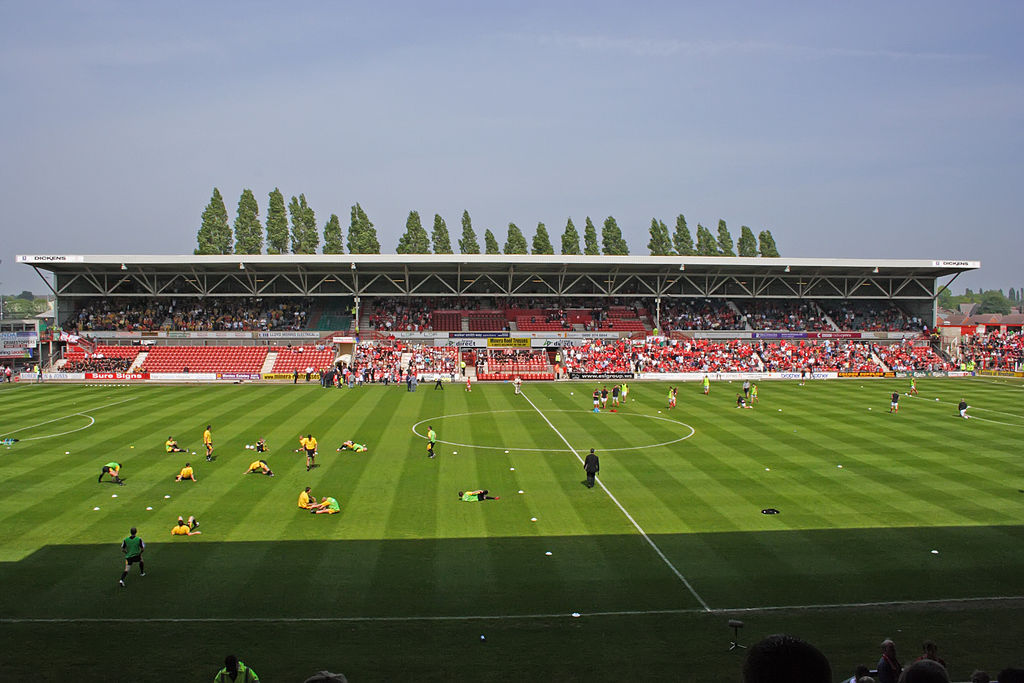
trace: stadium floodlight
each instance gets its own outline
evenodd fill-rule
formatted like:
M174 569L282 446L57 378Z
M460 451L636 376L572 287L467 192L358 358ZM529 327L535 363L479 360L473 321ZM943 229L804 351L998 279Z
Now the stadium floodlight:
M239 269L241 270L245 270L245 266L243 262L239 262Z
M789 273L791 272L791 267L787 265L784 272Z
M128 270L127 266L123 263L120 265L120 269L123 271L124 271Z
M356 265L353 261L350 265L351 270L356 270Z
M877 274L879 273L879 269L876 265L876 268L875 266L872 272L875 274Z
M680 264L679 269L681 271L685 271L685 264Z

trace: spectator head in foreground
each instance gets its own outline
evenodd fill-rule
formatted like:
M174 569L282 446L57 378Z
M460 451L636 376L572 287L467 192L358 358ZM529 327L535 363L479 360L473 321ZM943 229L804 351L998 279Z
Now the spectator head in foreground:
M1024 669L1019 668L1009 667L999 672L997 679L998 683L1024 683Z
M793 636L782 634L775 634L767 637L751 647L743 667L743 683L831 683L832 677L830 664L822 652L809 643Z
M904 670L899 679L900 683L949 683L950 680L946 671L945 667L936 661L929 659L923 659L915 662Z

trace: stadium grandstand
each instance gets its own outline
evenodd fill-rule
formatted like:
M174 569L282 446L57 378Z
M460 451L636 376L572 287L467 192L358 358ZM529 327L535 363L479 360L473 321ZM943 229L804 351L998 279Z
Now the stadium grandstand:
M205 379L286 379L338 367L366 381L395 381L410 374L433 377L469 374L481 380L554 379L602 373L726 373L863 373L946 372L972 366L1017 370L1021 363L1020 329L974 327L967 336L937 328L936 295L961 273L981 267L973 261L618 256L344 255L145 256L137 255L26 255L17 259L39 272L56 297L55 314L60 335L74 342L44 345L43 358L48 370L74 380L78 373L124 373L130 378Z

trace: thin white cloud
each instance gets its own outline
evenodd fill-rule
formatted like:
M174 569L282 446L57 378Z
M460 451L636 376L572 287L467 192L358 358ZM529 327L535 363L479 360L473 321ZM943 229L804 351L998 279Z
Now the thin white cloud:
M626 54L644 57L747 55L774 55L810 59L835 58L946 61L970 61L982 59L983 55L960 53L926 52L900 50L813 46L760 41L734 41L730 40L696 41L556 33L549 33L531 36L519 35L517 39L534 41L543 45L575 49L584 51Z

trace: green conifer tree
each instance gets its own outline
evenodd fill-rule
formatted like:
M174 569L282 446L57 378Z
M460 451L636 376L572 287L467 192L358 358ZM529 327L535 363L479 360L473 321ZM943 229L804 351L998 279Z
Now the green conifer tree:
M244 189L239 200L234 226L235 240L235 253L242 254L261 254L263 245L263 227L260 223L258 215L258 204L252 191L248 189Z
M758 254L758 246L756 238L751 229L747 226L743 225L741 228L741 235L737 243L738 254L742 257L756 257Z
M651 255L658 256L665 256L673 254L673 247L668 228L665 223L655 218L652 218L651 225L649 232L650 236L648 247Z
M718 225L718 232L717 241L719 253L724 256L736 256L733 239L724 220L719 220Z
M486 229L484 234L485 248L486 255L496 255L502 253L498 242L494 234L490 229Z
M459 242L459 246L461 254L480 254L480 246L475 233L473 229L471 219L468 210L464 210L462 217L462 236Z
M580 236L570 216L567 222L566 227L561 238L561 253L564 255L581 255L580 242Z
M527 241L519 228L515 224L510 222L508 225L507 238L504 247L504 252L506 255L511 254L527 254L528 250Z
M453 254L449 233L445 221L439 214L435 214L433 228L431 238L434 254Z
M329 219L324 228L324 239L323 254L340 254L344 253L344 244L341 226L339 217L335 214L331 214Z
M677 216L675 229L673 235L673 244L676 254L683 256L694 255L695 251L693 239L691 234L687 226L686 219L682 213Z
M430 244L428 236L422 225L418 211L410 211L406 225L406 231L400 238L396 251L399 254L430 254Z
M198 247L193 252L198 255L230 254L232 250L231 239L231 228L229 227L227 211L220 190L215 186L210 201L203 211L201 225L197 233L197 239Z
M287 214L285 202L283 195L277 187L269 195L269 200L266 225L267 237L266 241L268 254L286 254L289 249L289 235Z
M584 255L598 255L601 253L597 237L597 231L590 217L588 215L585 220L584 241Z

